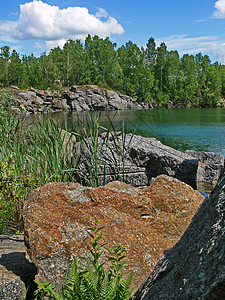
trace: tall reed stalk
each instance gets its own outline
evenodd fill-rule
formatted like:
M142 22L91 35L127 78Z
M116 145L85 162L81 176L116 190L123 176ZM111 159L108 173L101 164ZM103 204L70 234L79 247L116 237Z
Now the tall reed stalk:
M50 181L79 181L93 187L102 184L104 185L107 180L109 169L115 174L114 179L126 181L126 159L127 151L133 135L128 139L126 122L124 121L121 128L118 133L115 127L112 120L108 115L109 125L108 129L100 124L101 112L91 111L82 119L78 115L76 125L71 127L66 122L60 126L55 120L49 120L39 119L34 126L28 127L23 125L23 119L19 117L10 110L12 103L12 98L5 92L0 95L0 163L4 162L9 169L11 182L7 182L4 163L0 176L0 207L11 207L13 212L16 208L20 211L23 200L30 188L32 188ZM17 204L13 204L16 197L21 200L19 209ZM13 190L13 184L14 176L17 187L17 191ZM12 213L9 217L11 222L12 215L17 215L21 213ZM7 199L4 197L7 193L11 196ZM6 201L10 201L10 205L5 205ZM5 187L10 186L10 191ZM3 215L7 217L7 212Z
M126 121L123 121L120 130L117 130L108 114L106 114L109 121L109 125L108 128L100 126L101 112L92 111L87 113L87 118L80 119L78 115L77 127L74 133L76 135L79 142L79 154L78 156L79 160L77 166L77 172L78 180L91 186L97 186L105 184L109 176L115 180L126 181L126 159L128 148L133 137L132 133L128 138Z

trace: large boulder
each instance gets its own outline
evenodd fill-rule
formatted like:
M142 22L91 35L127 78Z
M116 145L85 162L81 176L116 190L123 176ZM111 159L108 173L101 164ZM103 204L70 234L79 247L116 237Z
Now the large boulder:
M97 171L98 175L98 184L104 184L113 180L121 180L121 177L127 183L137 187L145 187L149 185L152 178L162 174L168 175L188 184L194 188L196 188L196 179L198 167L198 160L185 153L176 150L163 144L159 141L153 138L148 138L130 134L118 137L114 132L105 144L104 136L99 138L98 145L94 151L93 146L93 142L90 140L86 140L84 150L80 157L79 167L79 172L84 181L80 181L86 183L84 178L89 179L94 176ZM96 164L96 158L98 162L98 166L95 171L92 166ZM96 152L96 157L92 154Z
M158 264L147 280L132 298L133 300L176 299L194 299L207 300L216 299L220 300L225 299L225 230L225 174L223 174L217 185L211 194L205 200L194 217L190 225L180 240L166 255ZM152 248L151 243L148 248Z
M199 160L199 164L197 174L197 189L202 192L210 193L216 185L224 169L224 156L213 153L205 152L201 151L187 150L186 153L191 156Z
M79 176L78 180L83 184L90 184L90 179L97 175L98 186L114 180L125 180L126 183L136 187L148 187L152 179L159 175L164 174L178 179L186 183L201 192L210 193L215 186L224 169L224 158L220 155L211 153L188 150L184 153L167 146L154 138L148 138L130 134L124 134L124 136L113 131L105 143L105 134L100 135L96 149L93 148L93 141L90 139L86 139L84 144L83 151L80 156L79 167ZM92 166L96 164L97 166L96 171ZM92 155L96 152L96 156Z
M87 257L88 234L86 230L91 226L91 222L97 217L100 222L104 227L102 241L108 247L118 244L125 246L127 250L126 260L127 264L125 271L130 272L133 268L135 272L133 284L135 290L146 280L148 275L162 256L165 250L169 249L176 243L187 227L203 199L201 195L189 186L175 179L165 176L158 176L149 187L144 190L138 189L121 182L114 182L102 187L94 188L84 187L77 183L51 183L32 191L24 204L23 214L25 231L25 240L27 248L27 255L30 261L34 263L39 271L35 279L42 282L51 280L59 290L75 255L79 263L83 262L79 257Z
M135 164L140 167L145 167L149 178L155 177L161 174L165 174L173 177L179 179L179 180L188 184L194 188L196 188L196 179L198 164L198 160L182 152L162 144L162 143L154 138L147 138L139 136L134 136L129 144L129 148L128 152L130 157Z

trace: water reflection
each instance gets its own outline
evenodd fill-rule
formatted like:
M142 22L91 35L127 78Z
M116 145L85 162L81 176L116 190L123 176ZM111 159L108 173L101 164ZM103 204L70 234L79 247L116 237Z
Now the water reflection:
M116 114L114 111L104 112L101 113L101 126L110 127L110 122L107 116L108 114L115 127L119 129L123 121L126 120L128 129L131 133L134 129L136 134L148 137L154 137L163 143L178 150L184 151L188 149L192 149L202 151L214 152L225 156L225 109L219 108L206 109L160 109L131 111L118 111ZM58 120L62 125L66 119L68 124L71 122L76 126L77 118L77 113L71 113L62 112L58 113L48 114L41 116L47 119L51 118ZM87 112L83 112L78 114L81 119L87 118ZM26 121L31 124L34 120L33 116Z

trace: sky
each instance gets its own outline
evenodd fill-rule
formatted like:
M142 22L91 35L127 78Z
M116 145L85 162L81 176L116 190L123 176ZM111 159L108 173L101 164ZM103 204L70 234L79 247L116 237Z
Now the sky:
M83 41L88 34L97 35L103 38L107 37L119 47L130 40L139 46L145 46L149 38L153 36L158 46L162 42L166 43L168 50L177 50L181 56L186 53L195 55L200 52L209 55L212 62L217 61L225 65L225 0L158 0L94 0L4 0L0 0L0 47L8 46L21 54L29 55L32 53L36 56L57 46L63 47L64 43L69 39L79 39Z

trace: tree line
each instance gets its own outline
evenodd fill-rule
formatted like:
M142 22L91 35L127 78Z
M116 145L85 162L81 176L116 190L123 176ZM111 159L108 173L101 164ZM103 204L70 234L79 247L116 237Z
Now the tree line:
M49 54L43 53L38 57L32 55L20 55L16 50L12 50L7 46L0 47L0 87L6 87L12 85L16 85L21 88L26 88L33 87L39 89L56 88L56 82L60 82L64 88L74 85L97 85L109 89L117 90L124 94L136 97L141 101L145 100L150 101L153 105L158 107L165 106L170 102L188 102L195 107L212 107L217 105L219 100L225 96L225 66L217 62L211 63L209 56L200 54L192 55L186 54L180 57L178 51L174 50L168 51L166 44L163 41L158 47L152 37L150 37L145 47L138 47L134 42L130 41L118 48L116 44L111 42L109 38L103 39L97 36L93 36L88 35L84 43L79 40L68 40L62 48L58 47L51 50Z

